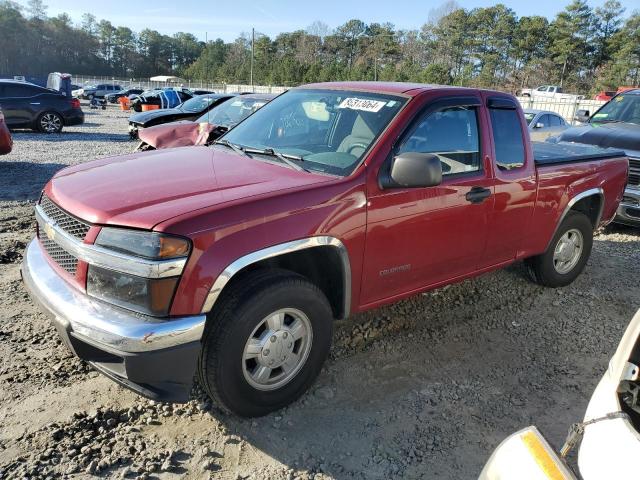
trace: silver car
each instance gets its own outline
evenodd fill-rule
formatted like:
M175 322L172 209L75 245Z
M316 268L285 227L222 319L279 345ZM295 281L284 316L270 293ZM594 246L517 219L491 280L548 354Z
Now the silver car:
M532 141L544 141L550 136L557 134L569 127L569 126L562 116L554 112L535 109L523 109L524 115L527 122L530 135Z

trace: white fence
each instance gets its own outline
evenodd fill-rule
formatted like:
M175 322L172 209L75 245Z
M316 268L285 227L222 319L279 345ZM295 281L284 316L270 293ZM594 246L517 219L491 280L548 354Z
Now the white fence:
M575 115L578 110L588 110L592 115L600 106L605 105L606 101L583 99L558 99L538 97L517 97L523 109L533 109L546 110L558 113L570 124L574 123L574 119Z
M186 88L211 90L217 93L238 92L269 93L281 93L287 90L287 87L266 85L250 85L198 82L185 80L181 83L153 82L147 78L139 79L130 79L111 77L72 75L72 82L77 85L106 84L119 85L124 88L132 88L137 87L145 89L182 86Z

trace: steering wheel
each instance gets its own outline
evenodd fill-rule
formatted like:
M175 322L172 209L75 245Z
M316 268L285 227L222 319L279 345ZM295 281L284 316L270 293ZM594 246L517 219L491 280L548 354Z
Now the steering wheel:
M367 144L361 143L354 143L347 148L346 153L353 155L351 152L353 149L357 148L361 148L364 150L366 150L368 146Z

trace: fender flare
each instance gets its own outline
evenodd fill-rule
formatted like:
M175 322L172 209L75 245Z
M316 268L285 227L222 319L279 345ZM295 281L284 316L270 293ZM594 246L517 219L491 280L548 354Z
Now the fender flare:
M575 204L584 199L593 196L598 196L600 199L600 206L594 227L594 231L597 229L601 222L605 201L604 190L600 187L599 187L586 190L572 197L568 202L562 214L559 219L547 245L548 248L562 223Z
M342 277L344 289L342 312L341 318L345 318L349 315L351 307L351 272L349 256L346 247L339 239L329 236L314 236L271 246L245 255L237 259L227 266L218 276L211 287L201 310L203 314L210 313L224 288L236 274L248 266L264 260L311 248L330 246L336 249L342 264Z

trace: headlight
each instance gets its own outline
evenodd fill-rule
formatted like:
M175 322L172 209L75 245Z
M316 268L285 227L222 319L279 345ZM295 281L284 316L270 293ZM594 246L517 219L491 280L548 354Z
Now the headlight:
M100 266L90 264L87 273L87 294L125 308L153 316L164 316L168 315L175 290L179 280L179 276L156 278L149 278L119 271L116 265L112 268L104 263ZM188 257L191 247L190 240L160 233L130 230L118 228L102 228L95 242L97 246L131 256L131 262L136 262L136 256L143 262L153 261L164 262Z
M115 228L102 228L94 244L117 251L149 259L158 259L156 260L184 257L188 256L190 249L190 244L189 240L156 232L150 232L130 230Z
M155 279L140 277L90 265L88 269L87 280L87 294L125 308L149 315L156 316L167 316L179 277L174 277Z

